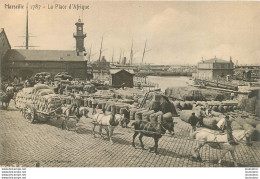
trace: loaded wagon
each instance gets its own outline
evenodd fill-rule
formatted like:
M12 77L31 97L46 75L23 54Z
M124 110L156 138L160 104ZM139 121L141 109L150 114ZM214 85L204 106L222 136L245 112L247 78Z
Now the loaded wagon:
M25 119L29 120L32 124L38 121L45 121L50 119L51 118L59 118L61 113L61 106L62 104L60 96L54 93L54 90L48 86L43 84L38 84L33 87L27 88L25 88L17 94L15 103L17 108L21 110L23 115Z

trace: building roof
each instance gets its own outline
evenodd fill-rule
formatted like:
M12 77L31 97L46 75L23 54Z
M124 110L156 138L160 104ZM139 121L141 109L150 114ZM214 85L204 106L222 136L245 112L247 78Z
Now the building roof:
M6 34L3 27L2 29L1 27L0 32L0 36L4 35L7 41L10 48L11 48L11 46L8 39Z
M125 71L133 75L134 75L134 71L133 70L119 69L110 69L110 74L115 74L121 71Z
M77 56L77 54L75 51L71 50L35 50L17 49L9 49L6 54L5 58L9 60L20 61L84 61L84 56Z
M220 59L219 59L215 57L216 58L214 58L207 60L199 62L200 63L230 63L233 61L228 61Z

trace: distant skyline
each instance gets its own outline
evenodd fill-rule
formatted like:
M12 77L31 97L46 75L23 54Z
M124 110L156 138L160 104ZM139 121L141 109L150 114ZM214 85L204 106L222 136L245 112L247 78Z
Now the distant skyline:
M73 34L76 30L75 22L83 15L84 31L88 35L85 39L85 47L88 52L92 45L92 54L97 54L91 57L92 61L98 59L99 51L102 35L104 39L103 44L103 54L109 62L111 60L114 48L114 61L118 61L121 50L129 61L132 39L134 50L134 58L133 63L140 63L142 59L142 55L145 42L147 39L147 50L151 50L145 54L144 62L153 64L188 65L193 65L204 59L210 59L216 57L225 60L229 60L231 56L235 65L237 59L239 64L260 64L260 2L153 2L143 2L131 1L127 2L115 1L105 2L99 1L95 2L81 1L56 1L37 1L29 2L29 6L37 2L41 5L45 5L46 9L36 10L29 9L29 32L31 36L37 36L30 38L28 45L41 46L33 49L46 50L75 50L76 43ZM26 7L26 1L21 0L13 1L4 1L0 1L0 28L4 28L10 43L13 49L19 49L15 46L25 45L25 37L18 36L25 36L26 16L26 9L6 9L4 4L22 4ZM84 11L78 10L73 10L47 9L47 6L56 4L66 5L68 9L70 3L76 4L89 5L89 9Z

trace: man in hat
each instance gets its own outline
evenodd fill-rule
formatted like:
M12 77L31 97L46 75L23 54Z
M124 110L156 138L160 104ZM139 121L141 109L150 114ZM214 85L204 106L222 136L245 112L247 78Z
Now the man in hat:
M192 137L193 132L197 131L196 130L196 127L199 122L199 118L197 116L196 117L194 112L193 111L192 114L189 118L188 121L189 124L190 122L191 126L190 134Z
M232 128L231 125L232 121L231 121L229 116L227 115L226 114L225 118L221 119L218 123L217 126L222 130L223 134L226 129L227 133L227 139L230 145L236 145L239 143L235 142L232 132Z

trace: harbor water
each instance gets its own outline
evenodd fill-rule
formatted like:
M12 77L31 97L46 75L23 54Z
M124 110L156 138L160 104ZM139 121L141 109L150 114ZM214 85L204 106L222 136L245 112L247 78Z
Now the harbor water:
M148 76L147 79L147 81L158 84L158 88L161 88L161 91L164 92L169 87L188 87L188 86L190 83L191 82L190 77L182 76Z

